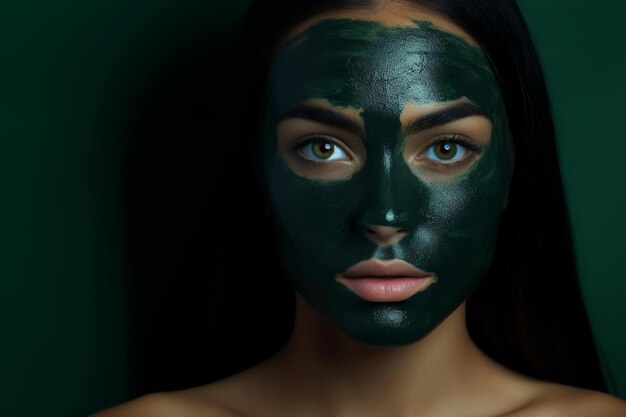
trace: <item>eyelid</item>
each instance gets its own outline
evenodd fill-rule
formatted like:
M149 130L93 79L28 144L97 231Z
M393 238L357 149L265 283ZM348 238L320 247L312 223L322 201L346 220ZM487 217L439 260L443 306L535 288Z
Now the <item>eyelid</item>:
M482 152L487 146L486 144L480 144L466 136L457 134L442 134L444 135L439 135L433 138L429 144L425 149L429 149L433 145L443 142L449 142L459 144L465 147L470 151L478 154Z
M425 161L429 165L434 166L438 169L453 170L461 167L470 163L483 153L487 146L487 144L479 144L466 136L457 134L442 134L434 137L413 159ZM466 149L466 155L459 159L448 162L444 160L437 160L424 157L424 155L431 147L444 142L454 143L463 147Z
M307 135L300 138L292 144L289 148L290 151L297 151L309 144L315 142L316 139L323 139L332 142L339 147L349 156L352 161L355 157L351 150L344 143L333 137L328 135L322 134L310 134L312 135Z

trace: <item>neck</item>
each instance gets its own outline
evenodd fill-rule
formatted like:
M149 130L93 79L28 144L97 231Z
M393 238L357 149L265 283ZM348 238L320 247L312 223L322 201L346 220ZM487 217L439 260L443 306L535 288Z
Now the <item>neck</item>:
M297 295L295 324L291 338L276 358L290 374L284 376L289 383L289 398L301 405L305 398L316 397L316 402L312 405L320 415L360 416L377 415L437 415L441 405L445 403L449 413L452 397L461 405L464 397L473 402L479 397L474 390L477 385L484 385L487 371L496 367L474 344L468 334L465 322L465 302L433 331L418 342L402 346L375 346L365 345L351 339L337 330L317 313L301 296Z

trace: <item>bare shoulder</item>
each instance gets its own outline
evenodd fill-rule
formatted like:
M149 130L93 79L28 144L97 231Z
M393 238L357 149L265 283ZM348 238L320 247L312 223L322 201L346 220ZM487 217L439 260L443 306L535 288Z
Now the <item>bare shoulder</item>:
M244 417L239 414L215 402L209 401L196 401L188 396L177 392L166 392L162 393L155 393L146 395L115 407L100 411L89 417Z
M249 417L263 410L263 403L267 402L270 397L270 386L267 382L271 375L263 363L228 377L202 386L182 390L149 394L115 407L98 412L89 417ZM254 408L246 408L246 405L254 404Z
M605 393L564 385L548 383L543 383L541 389L538 394L532 402L518 412L510 415L512 417L626 417L626 402L618 398Z

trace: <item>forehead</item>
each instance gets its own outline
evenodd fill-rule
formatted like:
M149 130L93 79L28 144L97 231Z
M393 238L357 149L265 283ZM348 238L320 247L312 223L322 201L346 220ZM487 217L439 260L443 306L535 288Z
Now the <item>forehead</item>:
M454 34L462 38L467 42L475 46L478 46L477 42L464 30L445 16L416 4L406 4L396 0L390 3L379 2L380 6L366 9L335 10L319 14L305 20L294 27L284 38L280 45L291 38L299 34L313 25L323 20L336 19L348 19L374 22L387 27L410 27L414 25L414 21L427 21L447 32Z
M477 104L489 107L497 94L497 88L490 66L481 49L462 36L443 29L429 20L411 20L410 24L390 26L371 20L358 20L335 17L316 21L287 40L280 48L275 56L268 81L276 105L280 108L287 108L307 99L324 98L336 105L359 107L372 111L383 111L398 114L407 102L422 104L448 101L466 97Z

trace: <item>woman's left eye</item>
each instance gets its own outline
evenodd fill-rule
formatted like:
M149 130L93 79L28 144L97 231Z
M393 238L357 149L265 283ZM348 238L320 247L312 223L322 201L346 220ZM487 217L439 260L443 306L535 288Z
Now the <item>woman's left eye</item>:
M423 154L424 157L430 160L440 163L452 163L460 160L467 156L468 153L473 152L479 152L481 148L462 139L452 136L441 139L432 144Z
M349 155L337 144L332 140L321 137L316 137L298 146L297 148L304 157L310 160L317 162L351 159Z

